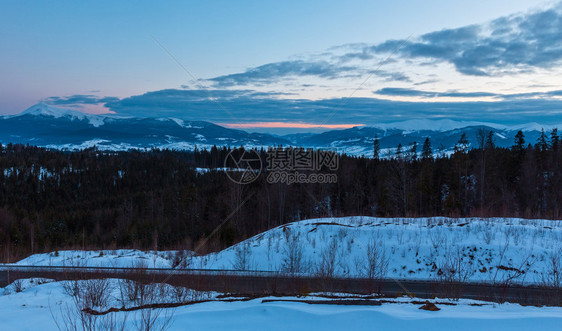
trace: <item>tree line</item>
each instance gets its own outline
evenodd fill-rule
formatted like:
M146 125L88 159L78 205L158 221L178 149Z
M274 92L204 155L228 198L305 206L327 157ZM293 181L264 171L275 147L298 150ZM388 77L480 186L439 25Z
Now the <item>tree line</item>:
M152 149L123 152L106 152L92 148L75 152L51 150L27 145L0 145L0 241L5 261L31 253L68 248L102 249L119 248L163 249L198 248L199 253L220 249L276 226L308 218L348 216L416 217L420 216L562 218L561 146L557 130L542 133L537 142L526 142L523 131L518 133L511 148L495 147L493 132L478 132L478 146L470 146L463 133L452 151L435 155L428 137L419 151L417 145L399 146L382 158L376 138L372 157L340 155L338 170L309 170L313 172L335 172L338 182L327 184L297 183L267 183L267 169L252 183L245 185L233 183L222 168L228 154L242 155L244 148L214 147L208 150L178 151ZM267 160L267 150L256 150L263 160Z

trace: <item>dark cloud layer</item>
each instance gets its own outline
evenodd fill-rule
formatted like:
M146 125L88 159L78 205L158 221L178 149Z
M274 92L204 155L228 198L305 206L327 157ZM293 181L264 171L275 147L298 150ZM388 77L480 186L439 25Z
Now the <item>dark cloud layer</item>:
M373 92L378 95L397 96L410 96L430 98L435 97L495 97L499 96L498 94L486 92L455 92L457 91L449 92L434 92L426 91L404 88L384 88Z
M57 105L72 105L76 106L83 105L87 105L104 104L110 102L115 102L119 100L119 98L113 97L101 97L93 95L71 95L73 96L61 97L50 97L42 101L50 104Z
M171 89L147 93L107 103L107 107L121 115L144 117L175 117L188 120L204 120L220 123L269 122L271 121L321 123L333 113L333 117L328 124L360 123L370 125L406 120L447 118L458 120L496 122L506 124L518 124L530 122L539 122L545 124L559 124L562 114L562 101L553 99L541 99L515 98L492 102L401 102L372 98L328 99L322 100L280 99L266 96L256 97L249 90L218 90L208 91ZM413 92L403 91L405 93L426 93L423 91ZM560 91L553 91L552 94L560 94ZM393 93L391 89L386 93Z

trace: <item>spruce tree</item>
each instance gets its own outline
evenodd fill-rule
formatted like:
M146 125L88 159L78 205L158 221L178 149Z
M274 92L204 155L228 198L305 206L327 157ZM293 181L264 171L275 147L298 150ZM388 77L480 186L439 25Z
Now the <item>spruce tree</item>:
M551 150L555 153L557 153L559 146L560 139L558 135L558 131L557 128L554 128L551 133L550 146Z
M427 159L432 158L433 154L429 137L426 137L422 148L422 152L421 155L422 159Z
M516 135L515 138L515 144L512 148L512 150L514 150L520 153L524 151L525 147L524 148L525 142L523 131L519 130Z
M410 153L410 159L415 160L417 159L417 142L415 141L411 144Z
M494 137L494 133L493 131L489 131L487 136L485 145L485 149L493 149L495 148Z
M539 137L535 146L540 152L545 152L548 148L548 143L546 137L546 133L545 135L544 129L541 129L541 133Z
M373 158L375 159L379 159L380 155L380 142L378 136L375 136L374 142L373 145Z
M455 153L459 152L464 153L465 153L468 151L469 143L465 133L463 132L459 140L455 146L454 149Z
M401 158L402 151L402 147L401 143L399 143L396 149L396 156L397 158Z

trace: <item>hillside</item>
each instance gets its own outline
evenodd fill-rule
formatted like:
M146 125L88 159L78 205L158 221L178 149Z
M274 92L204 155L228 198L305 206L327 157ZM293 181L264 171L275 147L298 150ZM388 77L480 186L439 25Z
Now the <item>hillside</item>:
M287 224L260 234L217 253L181 259L180 268L272 271L286 273L320 275L342 277L374 277L404 279L442 279L496 283L512 282L541 284L550 281L554 271L561 271L552 264L560 262L562 230L562 221L517 219L513 218L463 219L438 217L430 218L388 218L349 217L339 218L314 219ZM35 255L19 262L18 265L77 265L100 266L131 266L136 261L145 261L147 267L172 267L175 252L163 252L156 255L137 251L104 251L101 257L99 252L68 251L56 253Z

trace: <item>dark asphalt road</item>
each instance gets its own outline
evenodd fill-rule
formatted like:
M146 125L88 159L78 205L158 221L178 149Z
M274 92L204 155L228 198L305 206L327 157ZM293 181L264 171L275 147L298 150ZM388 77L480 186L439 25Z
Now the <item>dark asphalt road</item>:
M402 280L398 281L389 279L375 281L367 279L347 278L326 279L326 278L283 275L272 272L260 272L184 270L154 269L139 270L120 268L43 267L10 267L0 266L0 286L5 286L16 279L34 277L41 277L59 280L68 280L94 278L125 278L148 282L162 282L189 287L194 289L253 296L274 295L298 295L313 292L336 292L362 294L380 293L384 295L392 296L408 294L419 298L454 297L500 302L510 302L528 305L562 305L561 291L533 286L510 286L475 283L455 284L457 283L445 284L434 281Z

